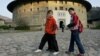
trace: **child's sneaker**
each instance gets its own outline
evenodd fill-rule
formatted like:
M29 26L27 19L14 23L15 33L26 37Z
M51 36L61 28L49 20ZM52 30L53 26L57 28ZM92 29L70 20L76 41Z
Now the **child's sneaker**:
M59 54L59 52L54 52L53 55L55 55Z
M37 52L42 52L42 50L38 49L35 51L33 52L39 53Z

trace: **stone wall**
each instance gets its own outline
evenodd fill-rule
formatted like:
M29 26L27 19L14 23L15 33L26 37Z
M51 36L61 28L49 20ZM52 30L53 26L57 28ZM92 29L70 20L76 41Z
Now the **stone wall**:
M82 4L74 2L71 2L67 1L69 2L62 1L64 2L56 1L51 1L45 2L47 1L42 1L38 3L36 2L35 2L24 4L21 5L16 7L13 12L13 19L16 24L17 22L17 25L27 25L35 27L43 28L44 24L45 24L46 14L47 10L51 9L54 10L66 10L71 7L75 8L75 10L80 19L84 25L85 29L87 26L87 14L85 6L82 5Z

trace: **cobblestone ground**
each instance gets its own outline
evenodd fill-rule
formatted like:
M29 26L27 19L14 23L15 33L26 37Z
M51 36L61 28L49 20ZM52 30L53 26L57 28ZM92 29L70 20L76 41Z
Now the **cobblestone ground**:
M36 32L16 32L12 33L14 32L8 33L0 33L0 56L53 56L52 53L45 51L47 48L47 43L45 46L43 52L39 53L34 53L34 49L35 51L38 47L41 39L44 33L43 31L40 31ZM85 48L86 53L85 56L100 56L100 30L87 30L89 29L85 30L80 36L82 37L80 37ZM60 51L60 53L56 56L68 56L70 55L65 54L65 51L68 50L70 37L70 31L67 30L63 33L59 30L57 34L57 38ZM78 50L76 46L75 47L75 54L74 54L69 56L75 56L76 53L77 55L78 51Z

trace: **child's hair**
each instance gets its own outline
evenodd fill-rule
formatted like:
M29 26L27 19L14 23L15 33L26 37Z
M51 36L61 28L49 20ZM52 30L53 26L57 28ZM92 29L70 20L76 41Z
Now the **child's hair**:
M74 12L74 8L69 8L68 11L73 10Z
M48 15L51 11L53 14L53 11L52 10L48 10L47 13Z

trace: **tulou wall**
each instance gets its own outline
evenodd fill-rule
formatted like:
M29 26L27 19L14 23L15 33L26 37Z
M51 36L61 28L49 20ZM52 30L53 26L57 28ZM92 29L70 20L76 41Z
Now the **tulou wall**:
M21 25L26 25L30 26L31 29L43 29L46 19L46 14L47 10L50 10L48 9L53 10L67 10L71 7L73 7L74 8L76 12L79 17L79 18L82 22L84 26L85 29L87 26L87 12L85 6L80 3L68 1L61 1L63 2L59 1L41 1L39 2L33 2L22 4L14 8L13 13L13 21L18 25L23 26Z

